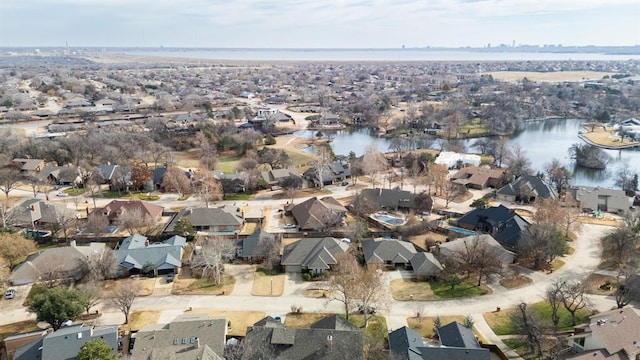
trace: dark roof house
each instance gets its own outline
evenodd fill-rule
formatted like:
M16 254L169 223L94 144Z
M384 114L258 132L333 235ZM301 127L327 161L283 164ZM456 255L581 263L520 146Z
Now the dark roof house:
M522 234L527 228L531 224L514 211L502 205L495 207L491 207L484 209L475 209L462 216L458 221L459 226L467 229L485 232L491 234L499 243L508 248L512 249L516 247Z
M245 340L245 349L249 349L243 353L242 359L250 360L255 359L260 355L266 358L277 360L321 359L326 360L359 360L363 358L363 335L362 331L336 315L332 315L313 324L308 328L286 328L280 322L269 320L261 321L248 328ZM257 354L250 350L256 349Z
M270 186L277 185L286 178L290 176L298 177L302 176L296 168L291 167L284 169L274 169L267 171L263 172L261 175L265 182Z
M348 244L331 237L323 238L304 238L296 242L289 244L284 247L281 263L287 272L300 272L304 270L314 271L317 275L329 269L338 262L336 256L339 254L347 252L349 248Z
M423 279L436 276L442 271L442 265L431 252L418 252L411 257L410 261L414 274L417 279Z
M147 218L159 221L165 209L161 206L138 200L114 200L102 208L99 208L93 211L89 215L89 217L101 217L106 218L108 223L112 225L116 225L120 223L120 217L126 213L132 213Z
M515 253L506 249L496 240L490 234L481 234L479 235L473 235L445 242L436 246L436 252L445 256L457 253L464 253L466 248L473 248L473 242L478 241L482 244L487 247L491 254L495 255L497 259L499 259L501 264L505 266L511 264L515 261L516 255Z
M11 209L7 217L7 222L11 225L30 229L34 227L40 228L40 225L45 226L54 226L73 219L77 218L77 212L62 205L38 199L28 199Z
M506 171L503 169L498 168L494 169L473 166L469 166L461 169L453 175L450 179L457 184L464 185L470 188L477 189L482 189L489 187L497 188L501 184L504 179Z
M374 203L383 208L393 210L404 210L416 208L415 201L416 195L408 191L393 189L362 189L361 194L365 199Z
M376 238L377 239L362 240L362 250L364 254L365 262L368 264L378 264L398 266L411 266L411 260L417 252L415 246L411 243L394 239Z
M290 206L289 209L296 221L300 230L313 230L324 229L328 227L334 226L342 222L342 218L348 210L332 197L327 196L320 199L316 197L311 198L299 204Z
M525 175L518 178L513 182L499 189L496 194L497 200L502 201L512 202L533 203L536 199L553 198L557 198L557 195L553 187L541 178L533 175Z
M229 208L220 207L218 208L188 208L183 210L174 216L165 228L165 232L171 233L179 219L184 218L188 220L192 225L195 231L208 235L221 235L234 236L242 230L244 223L242 212L237 212L238 208L235 208L236 212Z
M330 164L325 165L322 167L322 171L319 175L317 166L315 167L311 167L304 172L303 175L306 180L312 182L316 187L320 187L320 175L321 175L322 179L322 185L330 185L337 181L341 181L347 178L351 177L351 170L347 164L340 161L335 161Z

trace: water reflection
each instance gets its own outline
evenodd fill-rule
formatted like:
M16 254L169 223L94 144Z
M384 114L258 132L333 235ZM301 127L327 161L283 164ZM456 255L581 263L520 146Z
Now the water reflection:
M541 121L530 121L524 124L522 130L512 136L509 140L509 145L518 144L524 149L532 164L533 171L544 171L544 166L554 158L559 160L569 169L573 169L573 177L570 183L580 185L614 187L616 171L626 168L633 172L640 172L640 151L628 150L621 151L613 150L604 150L612 157L607 170L595 170L578 168L569 156L568 150L571 145L580 142L577 135L584 120L576 119L554 119ZM344 130L328 132L332 140L331 147L336 155L348 155L351 150L359 156L363 154L365 149L369 144L374 143L378 146L378 150L384 152L389 150L390 139L374 137L368 129L360 129L353 131ZM469 151L479 151L471 146L477 139L470 139L462 141ZM297 135L305 137L310 137L315 135L317 131L301 131ZM441 148L437 140L431 146L435 148ZM309 147L306 151L313 152L313 147Z

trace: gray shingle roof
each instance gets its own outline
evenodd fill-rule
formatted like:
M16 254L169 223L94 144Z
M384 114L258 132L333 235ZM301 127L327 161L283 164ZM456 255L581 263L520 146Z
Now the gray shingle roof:
M449 255L455 252L464 251L466 246L471 246L476 239L482 243L487 245L492 253L500 260L503 265L507 265L512 264L515 258L516 254L502 247L498 241L488 234L482 234L478 235L474 235L456 239L439 245L440 251L443 255Z
M472 330L465 327L456 321L454 321L437 329L439 338L443 346L469 348L481 348Z
M256 354L249 352L243 354L242 359L252 360L262 355L274 360L289 360L312 359L335 360L359 360L363 358L363 335L361 330L357 329L339 330L313 326L307 329L259 326L255 325L247 329L247 334L244 341L247 349L269 349ZM272 353L264 355L268 351Z
M346 213L347 210L336 200L331 197L325 197L319 200L317 197L313 197L305 201L292 207L291 212L297 223L299 228L305 230L313 230L323 228L327 226L332 226L338 219L340 215Z
M100 339L113 349L113 353L115 353L117 346L118 331L117 327L94 328L81 325L74 325L76 326L64 327L16 350L14 360L31 360L35 359L50 360L70 360L75 359L84 344L94 339Z
M389 333L388 338L389 346L390 350L393 354L403 358L404 359L411 358L410 352L410 348L416 349L414 348L425 346L421 335L414 330L406 326L404 326Z
M162 325L155 324L144 328L137 333L133 351L132 360L147 360L154 351L158 354L162 354L166 357L167 351L177 360L191 360L196 359L202 354L205 347L209 347L215 354L222 356L224 348L227 326L227 318L213 318L206 314L183 315L176 318L170 323Z
M554 198L558 196L557 195L552 187L546 182L538 176L530 175L524 175L515 180L513 183L508 184L497 191L497 194L503 195L514 196L519 196L521 187L526 186L530 187L537 198L546 198L550 197Z
M442 269L442 265L435 257L432 253L423 252L419 252L414 254L410 260L415 276L423 276L427 277L437 275Z
M489 350L480 348L474 349L449 347L421 347L417 349L421 353L422 359L429 360L435 359L440 360L491 360L491 355Z
M363 240L362 243L362 248L366 263L380 263L389 262L403 264L408 264L410 259L417 253L415 247L412 243L393 239L387 239L377 238L379 239Z
M319 269L324 270L329 269L329 266L337 263L335 256L340 253L345 253L348 249L348 244L342 242L336 239L329 237L324 238L304 238L294 243L288 245L284 247L281 264L285 266L290 265L300 265L309 269Z
M408 191L392 189L363 189L361 192L361 196L370 201L377 204L382 207L391 209L404 208L415 208L415 199L416 195Z
M161 270L167 270L182 266L181 260L183 248L187 240L179 236L174 236L164 243L147 244L147 237L137 234L135 234L124 239L120 247L114 251L114 255L121 267L128 269L142 269L146 263L153 264L156 269Z
M189 208L182 211L172 219L170 223L167 226L165 231L171 232L180 218L186 218L195 227L222 226L238 226L242 224L242 219L239 215L228 212L221 208Z

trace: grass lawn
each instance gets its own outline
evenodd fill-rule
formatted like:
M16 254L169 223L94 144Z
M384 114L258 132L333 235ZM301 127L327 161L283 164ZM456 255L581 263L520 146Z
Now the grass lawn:
M477 296L484 295L490 292L490 290L484 286L478 287L469 282L465 281L457 285L452 289L450 285L446 283L442 283L437 281L434 281L429 283L434 294L440 298L449 298L472 297Z
M438 298L433 292L429 282L420 282L407 279L394 279L390 284L393 298L398 301L408 301L413 300L418 301L433 300L437 300Z
M125 193L127 192L121 191L120 193L116 191L107 190L103 190L101 193L101 197L103 198L112 199L116 199L120 198L125 199L130 199L132 195Z
M131 313L129 317L129 324L123 326L128 328L130 330L139 330L148 325L157 323L160 316L160 310L144 310L142 311L136 311Z
M152 294L156 283L156 278L136 278L132 280L139 284L140 288L137 296L148 296ZM128 279L122 279L118 280L106 280L102 282L102 296L107 298L112 296L111 292L112 292L116 285L120 282L126 281Z
M41 329L37 326L37 322L34 320L27 320L10 324L0 325L0 341L13 334L34 331Z
M243 194L239 193L237 194L229 194L225 195L225 200L230 200L239 201L246 200L250 200L253 195L254 194Z
M517 288L528 285L529 284L533 282L534 281L530 278L526 276L520 274L516 274L506 278L501 279L499 283L504 287L508 289L512 289Z
M332 314L327 313L306 313L288 313L285 318L284 326L287 327L305 328L309 328L312 324Z
M503 309L499 312L489 312L484 314L485 319L496 335L524 335L519 333L515 325L511 320L511 315L517 311L516 307L509 309ZM538 319L540 326L544 329L552 329L551 314L551 308L549 304L545 302L530 303L528 306L534 316ZM571 324L571 317L568 311L561 306L559 310L560 319L559 326L559 330L570 330L573 328ZM586 322L593 313L590 309L582 309L577 312L577 324Z
M252 296L272 296L276 297L282 295L284 290L285 276L284 274L276 275L266 275L261 272L257 272L254 276L252 291Z
M238 162L241 158L241 157L230 156L226 155L228 156L221 156L218 158L218 162L216 168L218 170L222 171L226 173L231 173L235 172L235 169Z
M459 133L464 136L477 136L487 134L489 131L485 124L482 123L481 119L476 118L469 123L465 124L460 128Z
M305 189L302 189L295 191L294 198L314 196L321 196L332 194L332 192L325 188L321 189L315 188L309 188ZM272 195L272 199L276 200L281 199L288 199L290 198L285 191L281 191Z
M71 196L81 195L85 193L86 189L82 188L77 188L71 187L73 188L64 189L63 192Z
M158 195L147 193L138 193L133 196L136 198L145 201L156 201L160 199L160 196Z
M503 339L503 343L512 349L526 360L533 359L537 358L528 354L529 350L525 339Z
M194 295L217 295L230 294L233 290L235 283L235 278L230 275L223 275L222 285L214 285L209 280L201 278L195 278L191 277L187 274L180 274L174 282L172 289L172 294L177 295L185 294Z

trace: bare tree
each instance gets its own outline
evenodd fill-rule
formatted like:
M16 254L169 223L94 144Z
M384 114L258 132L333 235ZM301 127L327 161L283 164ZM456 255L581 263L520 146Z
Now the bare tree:
M331 158L329 153L325 146L319 146L316 151L316 159L313 163L313 167L315 170L315 174L318 181L318 185L321 190L324 186L324 180L325 182L324 175L325 169L331 162Z
M0 235L0 258L5 260L8 264L11 271L28 255L36 251L35 241L24 238L21 233L12 233L2 232Z
M544 165L544 169L550 183L555 186L556 190L559 194L563 194L569 184L569 179L571 178L571 174L567 168L562 165L558 159L554 158L548 163Z
M538 358L543 358L542 347L543 339L541 330L537 322L533 317L529 309L527 304L523 302L518 305L518 311L513 313L512 317L514 322L526 336L527 344L529 352L534 354Z
M289 176L281 180L279 184L285 191L293 204L295 192L302 187L302 178L298 176Z
M568 247L565 238L561 233L554 229L544 225L532 224L528 228L522 235L518 245L518 252L520 256L531 261L534 269L551 269L552 263L555 258L566 253Z
M125 324L128 324L130 312L133 305L134 301L141 289L140 285L137 281L130 279L123 281L118 283L113 290L112 295L110 299L110 303L117 308L124 314L125 318Z
M517 178L524 175L528 175L532 173L531 165L531 161L527 158L526 151L518 144L516 144L511 147L509 156L507 159L508 173L514 177Z
M462 189L460 185L452 182L447 182L447 183L441 190L441 195L445 200L445 207L449 208L448 207L451 201L452 201L458 196L462 194Z
M101 292L99 287L92 283L86 283L78 286L76 289L79 295L80 301L87 314L89 314L91 308L97 305L100 301L101 296Z
M358 290L357 277L356 273L361 270L353 254L349 253L343 253L336 255L337 263L331 271L328 286L331 294L329 301L335 300L343 304L346 318L348 321L352 305L353 307L358 297Z
M638 235L633 228L627 225L627 226L616 228L609 233L605 238L603 243L606 244L605 246L613 250L615 260L617 265L620 266L627 262L635 251L635 247L638 242Z
M558 331L560 316L558 312L562 303L562 293L563 281L557 280L552 283L546 290L545 295L546 299L549 304L551 308L551 318L553 325L554 332Z
M356 277L356 297L362 312L364 320L364 329L368 326L371 312L370 309L375 308L375 305L380 305L385 300L383 296L387 293L386 290L382 275L382 270L370 265L364 268L360 267L355 273Z
M120 214L118 218L120 227L121 226L131 234L129 235L138 234L149 235L155 231L158 225L156 219L144 213L141 208L137 207L129 210Z
M615 297L617 308L622 308L627 305L632 301L640 300L640 276L633 271L633 269L625 269L620 272L617 278Z
M90 282L99 281L106 279L112 279L116 277L118 268L118 264L112 249L105 247L101 253L93 253L84 259L85 266L87 270L84 279Z
M576 326L576 312L581 309L585 308L589 303L588 299L585 292L585 287L583 283L579 281L564 281L561 286L561 297L562 303L565 309L571 314L572 320L572 326Z
M272 234L264 235L260 238L257 248L260 249L260 254L263 258L263 267L266 273L271 273L275 267L279 265L280 261L280 254L281 242L276 236Z
M9 206L9 193L16 188L19 184L19 182L22 178L19 167L14 163L9 160L0 168L0 189L5 195L5 200L2 207L2 213L3 227L7 227L6 220L6 213Z
M195 184L197 196L202 200L205 201L205 205L208 209L210 201L215 201L222 200L223 193L222 188L220 181L214 177L213 173L209 171L203 171L200 175Z
M431 188L432 184L435 187L435 191L442 193L445 186L449 183L448 178L448 174L447 167L441 164L429 163L428 166L428 173L426 178L427 184L429 187L429 192L431 192Z
M363 171L371 179L372 188L375 188L375 181L378 175L383 172L388 168L388 164L386 159L383 154L379 152L376 144L372 143L365 148L365 152L363 156Z
M230 240L219 238L209 238L201 237L198 241L200 247L191 260L190 269L199 271L202 277L208 279L216 285L222 285L224 269L224 259L235 250L235 247Z
M191 192L192 186L190 179L186 176L185 171L176 166L172 166L168 168L163 177L163 180L161 186L167 191L173 191L177 193L180 198L187 194Z

